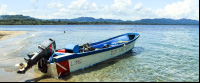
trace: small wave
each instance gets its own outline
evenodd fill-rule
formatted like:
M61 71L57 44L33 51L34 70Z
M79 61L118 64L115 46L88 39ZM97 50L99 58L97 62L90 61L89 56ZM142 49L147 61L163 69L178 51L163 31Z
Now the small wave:
M4 56L7 56L9 54L14 53L20 50L26 46L22 46L24 47L19 47L19 48L11 52L7 53L3 53Z
M30 36L24 38L23 40L28 39L26 38L34 37L36 34L37 33L33 34Z
M22 39L23 40L28 39L26 38L30 38L36 36L36 32L35 34L33 34ZM20 41L15 44L18 44L22 41Z

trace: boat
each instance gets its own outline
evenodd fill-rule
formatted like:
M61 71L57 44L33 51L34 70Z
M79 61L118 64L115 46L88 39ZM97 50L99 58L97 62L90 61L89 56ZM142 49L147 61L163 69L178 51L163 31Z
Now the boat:
M101 41L93 43L87 43L83 45L80 46L76 44L69 44L65 47L61 49L56 49L56 44L54 40L50 39L40 44L39 43L38 50L34 53L30 53L26 55L30 58L29 59L25 58L24 57L24 62L17 65L21 68L16 72L20 74L25 74L26 71L31 68L35 65L38 69L39 70L46 75L53 76L51 77L59 78L71 72L84 69L102 62L109 59L126 53L133 50L136 40L140 37L139 33L135 32L129 32L131 33L127 33L120 35Z

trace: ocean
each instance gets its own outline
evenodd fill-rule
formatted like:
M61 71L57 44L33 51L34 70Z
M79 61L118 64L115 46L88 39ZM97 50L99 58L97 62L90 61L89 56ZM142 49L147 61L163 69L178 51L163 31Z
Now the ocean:
M30 70L24 75L15 74L18 69L14 65L23 62L23 58L30 52L34 52L38 50L38 45L44 41L48 40L50 38L56 41L56 49L63 48L68 44L75 44L82 45L86 43L91 43L103 40L119 35L130 32L137 32L140 34L140 38L136 41L135 46L132 51L117 57L110 59L91 67L81 70L73 72L57 80L79 82L199 82L199 26L193 25L14 25L10 26L0 26L0 30L17 31L29 31L28 33L11 38L0 42L0 82L9 81L38 81L46 79L50 80L55 79L51 77L39 78L34 78L34 73L33 69Z

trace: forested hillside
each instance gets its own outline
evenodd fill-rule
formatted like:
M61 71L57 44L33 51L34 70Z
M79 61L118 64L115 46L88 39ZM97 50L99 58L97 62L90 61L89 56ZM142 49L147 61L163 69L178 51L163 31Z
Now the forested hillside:
M159 19L143 19L135 21L127 21L111 19L102 19L104 18L97 19L90 17L82 17L71 19L39 19L28 16L18 15L1 15L0 18L0 25L109 25L113 24L114 25L199 25L199 21L195 20L187 19L181 19L177 20L171 19L167 19L163 18Z

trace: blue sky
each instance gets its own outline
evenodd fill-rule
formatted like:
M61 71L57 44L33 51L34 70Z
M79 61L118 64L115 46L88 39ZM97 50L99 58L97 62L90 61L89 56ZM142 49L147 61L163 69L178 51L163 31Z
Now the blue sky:
M165 18L180 19L184 18L189 19L199 20L199 0L1 0L0 3L0 15L12 15L23 14L21 15L29 16L42 19L63 19L67 18L68 19L80 17L91 17L98 18L113 19L130 20L135 21L133 20L138 20L148 18L152 19L157 18Z

